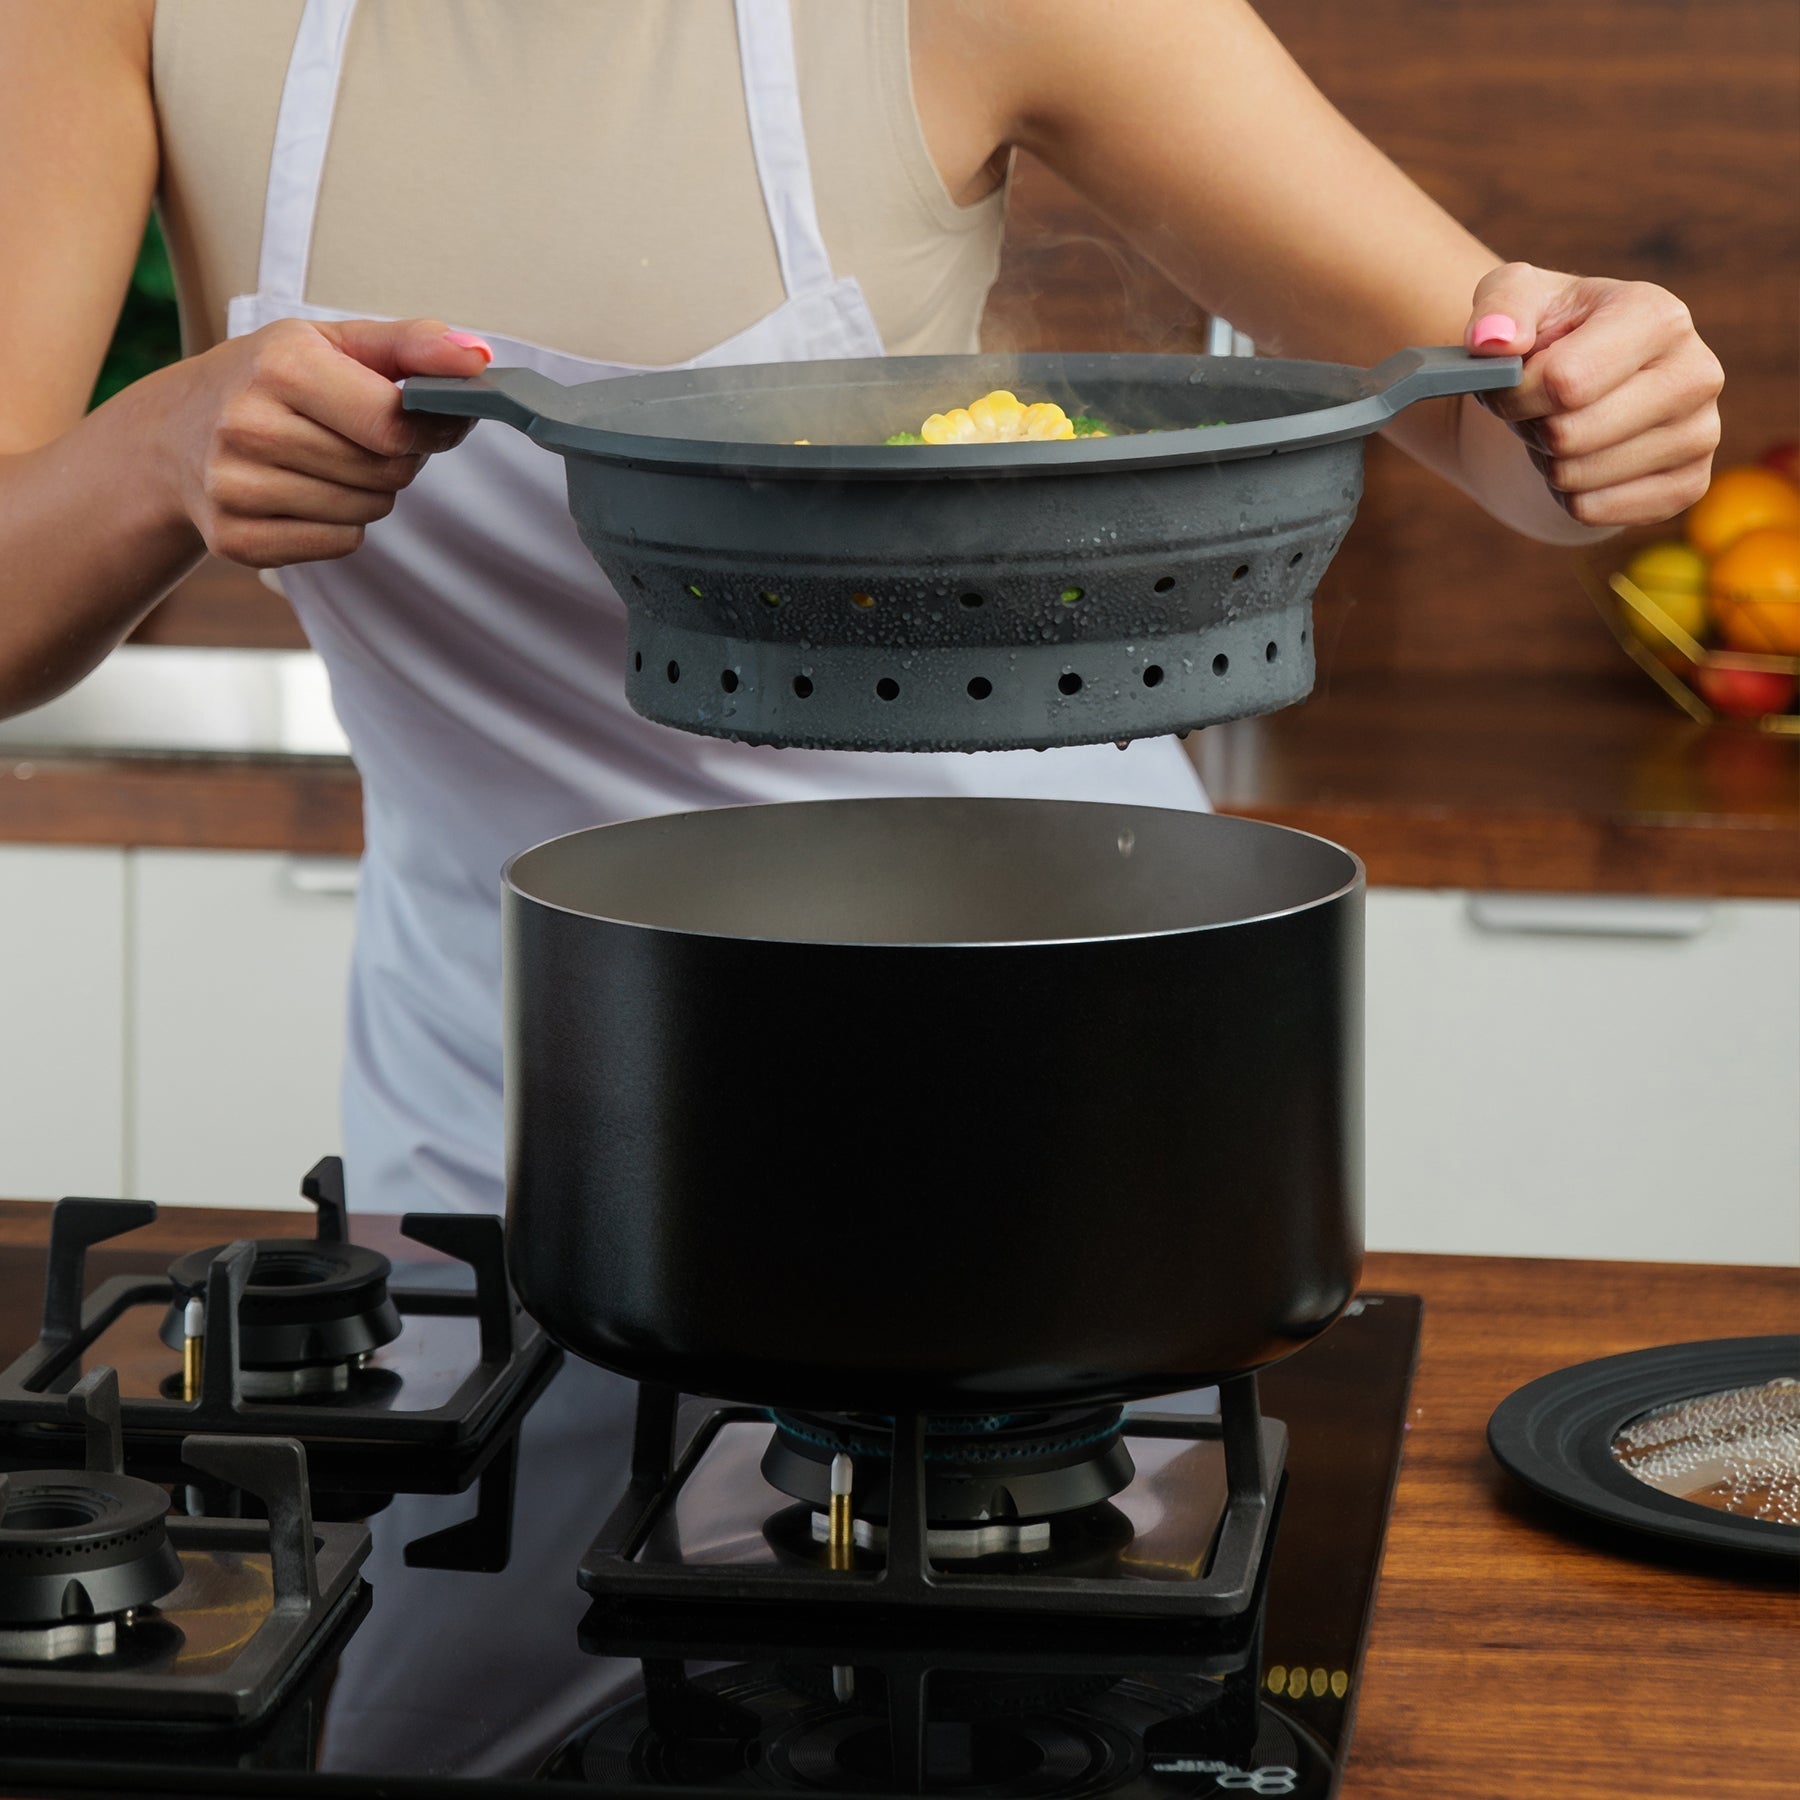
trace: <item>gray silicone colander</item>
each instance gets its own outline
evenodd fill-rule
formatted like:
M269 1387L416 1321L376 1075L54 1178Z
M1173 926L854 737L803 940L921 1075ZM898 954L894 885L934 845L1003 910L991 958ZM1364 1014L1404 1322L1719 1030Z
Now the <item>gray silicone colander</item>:
M582 538L629 608L627 696L643 716L690 731L769 744L872 750L976 750L1120 741L1271 711L1303 698L1312 688L1311 595L1353 518L1362 487L1362 439L1415 400L1516 385L1518 358L1477 358L1460 349L1413 349L1370 369L1273 359L1095 354L864 359L719 368L624 377L567 387L524 369L496 369L471 380L415 377L404 385L407 409L506 421L566 459L570 506ZM1120 436L985 446L884 446L880 440L998 387L1106 421Z

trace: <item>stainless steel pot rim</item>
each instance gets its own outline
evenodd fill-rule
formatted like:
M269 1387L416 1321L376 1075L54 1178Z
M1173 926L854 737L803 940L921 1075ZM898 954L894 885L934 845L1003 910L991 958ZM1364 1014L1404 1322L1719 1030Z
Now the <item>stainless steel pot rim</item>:
M1294 903L1227 918L1154 928L1087 934L921 940L902 938L832 938L739 931L716 931L623 916L551 900L529 890L516 872L528 858L571 839L669 819L845 807L863 808L897 803L917 805L922 797L896 796L760 803L643 816L555 835L518 851L506 861L501 872L503 887L523 903L580 920L698 941L761 943L811 948L880 951L1048 950L1183 938L1202 932L1233 930L1275 922L1327 907L1366 887L1366 868L1357 853L1321 835L1272 822L1178 809L1100 802L961 796L942 796L946 804L1008 807L1089 807L1117 815L1134 814L1202 819L1316 844L1344 859L1350 873L1336 886Z

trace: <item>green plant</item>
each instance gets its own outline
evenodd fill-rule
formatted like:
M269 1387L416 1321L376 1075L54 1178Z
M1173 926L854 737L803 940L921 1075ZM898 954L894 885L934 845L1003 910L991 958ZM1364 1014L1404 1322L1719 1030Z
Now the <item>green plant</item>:
M121 313L90 402L90 409L154 370L178 359L181 353L174 282L164 242L154 215L150 216Z

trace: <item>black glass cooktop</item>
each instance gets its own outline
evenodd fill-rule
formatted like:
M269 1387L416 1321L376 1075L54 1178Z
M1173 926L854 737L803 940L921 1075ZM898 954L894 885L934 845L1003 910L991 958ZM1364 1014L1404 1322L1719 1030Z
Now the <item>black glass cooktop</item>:
M476 1478L451 1491L314 1481L317 1520L367 1520L369 1554L322 1644L253 1727L139 1716L115 1724L28 1711L0 1716L0 1794L219 1794L514 1795L585 1787L614 1795L800 1792L816 1796L927 1792L990 1800L1085 1796L1331 1795L1347 1749L1418 1336L1420 1304L1413 1296L1369 1294L1318 1342L1261 1377L1263 1412L1286 1423L1290 1440L1275 1540L1252 1613L1235 1619L992 1622L925 1611L903 1619L591 1600L576 1579L583 1553L625 1486L635 1391L630 1383L572 1359L533 1397ZM773 1426L736 1426L684 1501L683 1545L700 1561L765 1556L757 1521L790 1502L759 1483L759 1446ZM1119 1509L1156 1555L1205 1554L1184 1541L1218 1504L1215 1446L1143 1440L1131 1446L1141 1474ZM169 1692L219 1659L269 1605L273 1589L253 1554L234 1559L206 1539L206 1565L175 1596L229 1591L231 1604L158 1620ZM0 1359L22 1350L32 1334L41 1257L0 1251ZM213 1516L238 1504L216 1484L160 1468L143 1472L171 1486L176 1506ZM1155 1412L1212 1410L1210 1394L1153 1402ZM0 1468L25 1466L16 1448L0 1447Z

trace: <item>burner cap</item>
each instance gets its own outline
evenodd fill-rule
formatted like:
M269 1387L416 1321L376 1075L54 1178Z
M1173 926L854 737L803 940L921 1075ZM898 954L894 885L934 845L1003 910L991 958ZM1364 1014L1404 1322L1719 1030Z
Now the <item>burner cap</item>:
M92 1471L34 1470L0 1476L0 1626L35 1626L118 1614L154 1601L180 1584L182 1567L165 1531L169 1495L152 1483L126 1475Z
M347 1361L392 1341L401 1331L398 1312L388 1295L389 1258L363 1246L310 1239L262 1239L255 1242L255 1258L239 1310L239 1361L244 1368L295 1368L303 1365ZM219 1245L189 1253L170 1264L169 1276L174 1292L159 1333L164 1344L179 1350L183 1340L183 1312L189 1298L205 1298L208 1270L228 1246Z
M1129 1485L1136 1471L1123 1439L1121 1408L1064 1408L1023 1414L938 1417L927 1422L925 1445L927 1521L934 1526L971 1525L982 1521L1041 1519L1098 1505ZM839 1415L778 1411L771 1414L777 1428L763 1457L762 1474L780 1491L820 1508L829 1504L831 1461L838 1452L848 1454L856 1465L851 1507L859 1519L886 1522L892 1447L888 1420L872 1415Z

